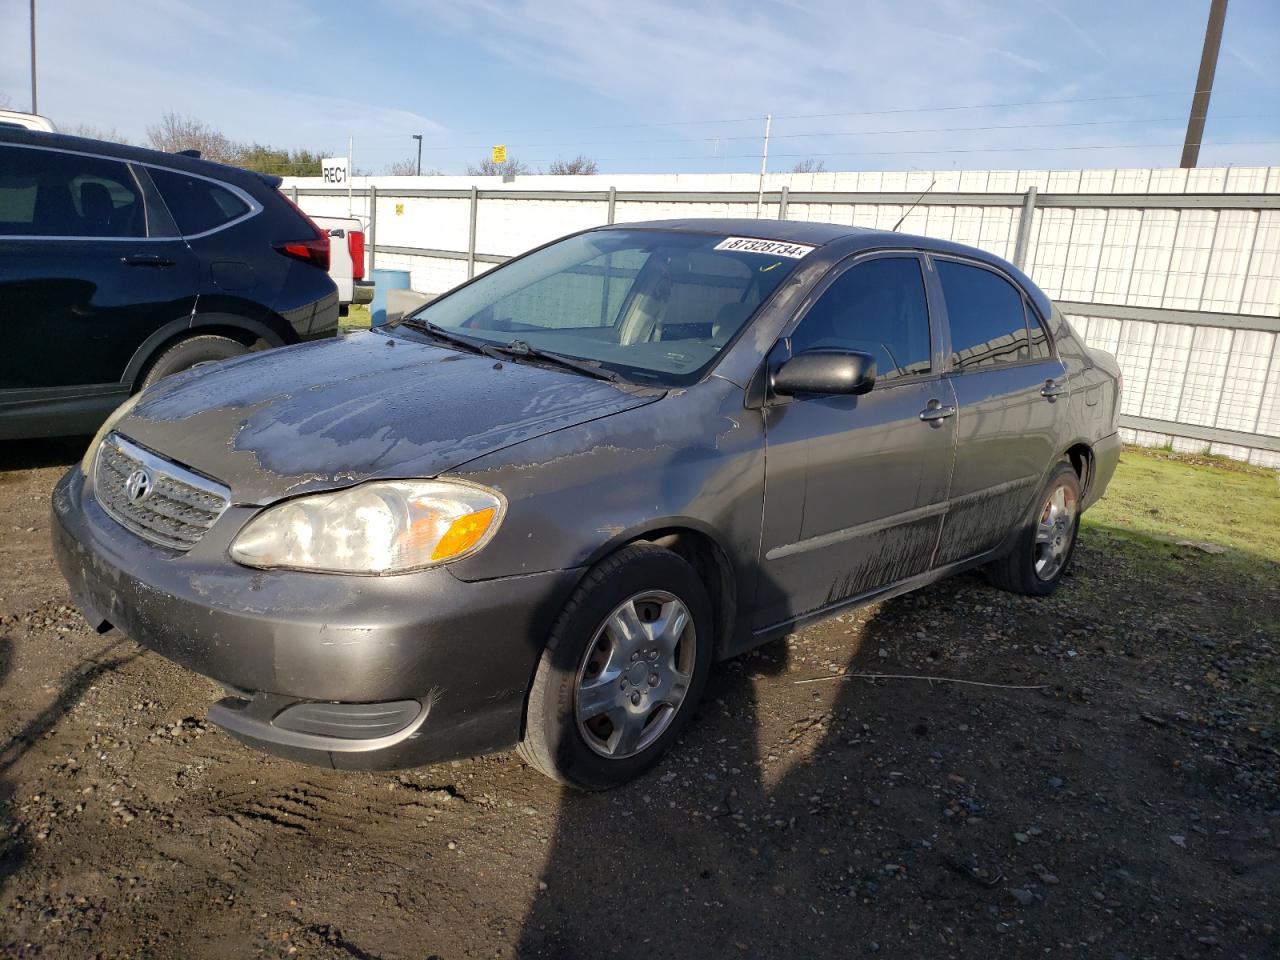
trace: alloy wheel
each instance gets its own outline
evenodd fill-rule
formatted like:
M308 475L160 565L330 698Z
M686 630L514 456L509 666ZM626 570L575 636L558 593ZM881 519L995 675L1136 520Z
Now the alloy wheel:
M1077 493L1060 483L1050 491L1040 511L1037 525L1033 559L1036 576L1045 581L1052 580L1061 570L1069 555L1076 530L1076 520L1079 511Z
M598 628L579 668L574 691L575 721L584 740L595 753L612 760L637 755L659 738L670 726L687 695L693 675L697 651L693 619L685 603L671 593L655 590L636 594L619 605Z

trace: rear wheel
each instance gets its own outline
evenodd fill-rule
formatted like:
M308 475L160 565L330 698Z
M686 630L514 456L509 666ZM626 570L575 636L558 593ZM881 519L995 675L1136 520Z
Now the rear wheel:
M183 339L165 349L152 363L139 388L144 389L165 377L181 372L199 364L227 359L247 353L250 349L238 341L218 335L206 334Z
M558 620L536 673L527 710L525 738L518 750L539 771L560 782L584 789L604 789L628 781L650 767L667 750L697 706L710 667L712 618L709 598L694 569L676 554L651 544L632 544L589 572Z
M991 582L1002 589L1023 595L1042 596L1052 593L1057 587L1073 555L1079 526L1081 494L1079 478L1071 464L1064 461L1053 469L1040 495L1036 511L1030 522L1020 533L1013 549L1005 556L989 565L988 575Z

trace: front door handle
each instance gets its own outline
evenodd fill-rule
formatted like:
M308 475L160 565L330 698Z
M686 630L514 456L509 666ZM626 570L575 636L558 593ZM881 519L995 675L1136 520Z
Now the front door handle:
M173 266L175 261L161 256L153 255L129 255L121 258L121 262L129 266L156 267L164 267Z
M1047 379L1040 391L1040 395L1045 398L1052 400L1066 393L1066 385L1052 379Z
M931 399L924 410L919 413L920 420L927 422L935 422L944 420L955 415L956 411L955 406L949 405L944 405L936 399Z

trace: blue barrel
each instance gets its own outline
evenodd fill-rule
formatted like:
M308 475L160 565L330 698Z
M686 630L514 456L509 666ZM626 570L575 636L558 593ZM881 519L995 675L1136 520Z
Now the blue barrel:
M372 271L372 276L375 286L373 298L370 305L371 319L372 326L379 326L386 323L387 315L387 297L389 289L410 289L410 272L406 270L382 269L376 269Z

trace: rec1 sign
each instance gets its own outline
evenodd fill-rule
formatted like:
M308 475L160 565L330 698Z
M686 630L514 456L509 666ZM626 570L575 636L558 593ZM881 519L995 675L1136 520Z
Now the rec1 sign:
M491 155L492 163L500 165L506 163L507 157L506 147L504 143L503 145L493 145Z
M343 185L348 183L349 157L337 157L335 158L325 158L321 160L323 182L327 185Z

